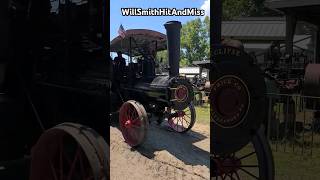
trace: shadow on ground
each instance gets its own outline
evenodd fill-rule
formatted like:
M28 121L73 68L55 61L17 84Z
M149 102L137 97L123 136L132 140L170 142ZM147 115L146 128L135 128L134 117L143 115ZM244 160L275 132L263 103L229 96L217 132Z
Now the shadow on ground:
M131 148L132 151L137 151L142 155L150 159L155 158L157 152L165 150L173 156L185 163L183 164L194 166L198 165L203 166L210 168L210 162L209 158L210 156L209 149L206 150L202 147L198 147L195 143L202 141L208 141L205 143L209 143L209 136L207 133L206 135L196 132L191 129L190 131L181 134L173 131L168 126L166 121L159 125L154 121L150 121L152 122L149 127L147 137L143 144L136 148ZM111 126L118 128L117 120L112 120Z

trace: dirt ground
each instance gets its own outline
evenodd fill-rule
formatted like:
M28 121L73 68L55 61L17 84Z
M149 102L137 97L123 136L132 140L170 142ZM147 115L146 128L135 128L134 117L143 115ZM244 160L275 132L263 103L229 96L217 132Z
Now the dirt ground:
M110 172L112 180L193 180L198 180L209 179L209 170L210 166L209 155L209 139L209 126L196 123L194 127L189 132L182 134L172 132L165 122L160 125L153 123L150 124L148 134L145 143L135 149L131 148L125 143L121 133L117 126L117 125L110 126L110 159L111 163Z

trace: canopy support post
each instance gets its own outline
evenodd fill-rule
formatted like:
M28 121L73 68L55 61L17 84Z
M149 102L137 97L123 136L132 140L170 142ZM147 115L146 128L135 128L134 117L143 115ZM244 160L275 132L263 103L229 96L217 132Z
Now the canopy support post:
M132 37L129 37L129 54L130 58L129 56L130 60L130 63L132 63Z

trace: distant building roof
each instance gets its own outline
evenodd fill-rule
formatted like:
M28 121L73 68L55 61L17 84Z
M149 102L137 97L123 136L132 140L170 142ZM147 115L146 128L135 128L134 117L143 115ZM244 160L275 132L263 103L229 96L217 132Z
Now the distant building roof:
M311 42L311 36L309 35L295 35L294 38L293 43L294 41L294 47L295 49L306 50L308 49L308 46ZM263 43L244 43L244 48L248 51L265 51L269 49L271 45L271 42L267 42ZM283 48L286 46L282 43L281 46Z
M320 0L266 0L265 3L265 7L272 9L280 10L288 15L291 15L296 16L298 20L300 20L308 22L316 25L320 25L319 18L320 20L320 13L319 15L320 9Z
M234 37L235 39L244 40L279 40L285 40L286 30L286 23L284 19L282 18L273 18L269 17L271 18L251 18L239 19L232 21L223 21L222 24L222 36L225 37Z
M270 8L278 9L287 8L296 7L309 6L320 5L320 1L318 0L266 0L265 3L266 6Z

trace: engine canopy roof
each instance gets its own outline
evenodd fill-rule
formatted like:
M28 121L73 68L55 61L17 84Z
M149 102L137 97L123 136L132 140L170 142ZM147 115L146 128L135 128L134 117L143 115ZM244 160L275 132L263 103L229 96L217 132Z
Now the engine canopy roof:
M124 54L131 56L147 55L150 54L155 51L155 52L165 50L167 47L167 38L165 34L156 31L145 29L130 29L125 31L125 37L118 36L111 41L110 46L110 51L113 52L121 51ZM131 40L131 54L130 51L130 38Z

